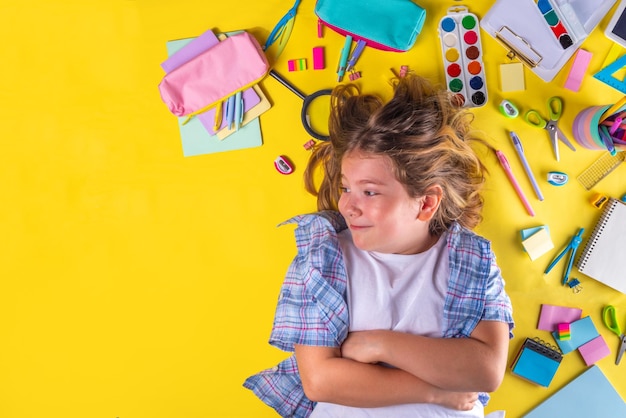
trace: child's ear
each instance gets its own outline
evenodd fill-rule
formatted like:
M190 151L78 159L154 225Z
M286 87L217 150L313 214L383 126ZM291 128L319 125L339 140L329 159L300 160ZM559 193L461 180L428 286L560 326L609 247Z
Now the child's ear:
M425 222L430 221L438 209L440 205L443 193L442 189L439 185L435 185L428 189L425 195L420 198L420 204L418 216L418 219Z

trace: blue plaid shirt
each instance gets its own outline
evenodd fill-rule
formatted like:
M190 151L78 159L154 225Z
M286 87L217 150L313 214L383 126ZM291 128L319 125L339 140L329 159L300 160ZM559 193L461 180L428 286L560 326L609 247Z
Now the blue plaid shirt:
M329 210L315 214L297 216L283 223L298 223L295 232L298 252L288 270L281 289L269 343L284 351L294 352L294 344L335 347L339 347L348 335L349 319L346 297L347 273L336 233L346 229L345 219L338 213ZM510 331L513 327L512 308L489 241L454 223L447 236L447 247L449 252L450 276L444 306L443 336L447 338L469 337L478 322L484 320L508 322ZM243 385L284 417L308 417L315 406L304 394L294 354L275 367L261 372L248 378ZM490 396L483 392L479 398L485 406Z

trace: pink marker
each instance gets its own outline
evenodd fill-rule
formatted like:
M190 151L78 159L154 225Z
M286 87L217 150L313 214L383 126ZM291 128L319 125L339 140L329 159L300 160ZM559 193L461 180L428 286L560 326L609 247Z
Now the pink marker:
M510 166L504 154L499 150L495 150L496 154L509 180L513 186L518 196L522 202L527 211L530 216L534 216L535 214L529 202L525 196L518 183L514 176Z

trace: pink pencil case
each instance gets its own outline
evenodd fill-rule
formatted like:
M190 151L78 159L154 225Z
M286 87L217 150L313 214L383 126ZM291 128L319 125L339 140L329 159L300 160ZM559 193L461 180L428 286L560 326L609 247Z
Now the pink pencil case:
M227 38L164 76L159 85L159 89L162 99L172 113L177 116L193 116L210 109L230 96L246 89L257 83L264 78L269 69L268 61L259 44L253 36L245 31Z

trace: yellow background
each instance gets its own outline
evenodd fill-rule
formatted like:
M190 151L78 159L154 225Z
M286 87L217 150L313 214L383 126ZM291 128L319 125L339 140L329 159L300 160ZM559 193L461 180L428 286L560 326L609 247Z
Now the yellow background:
M315 199L303 192L302 173L309 154L302 146L309 138L299 123L301 100L269 77L260 84L274 105L261 119L264 145L258 148L183 158L177 122L160 99L158 91L167 40L196 36L210 28L220 31L248 29L263 42L274 24L292 6L292 1L96 0L5 0L0 3L1 196L0 309L0 416L4 418L49 417L135 418L196 417L272 417L276 414L240 385L248 375L275 364L287 355L267 345L276 298L286 267L295 253L292 228L275 226L292 215L315 210ZM475 110L475 127L485 132L492 144L504 151L538 215L528 217L493 154L479 149L491 172L485 195L484 221L477 231L492 240L515 308L516 329L509 356L511 360L525 337L552 338L535 328L542 302L580 308L592 318L613 352L598 365L626 398L626 365L614 366L617 338L602 325L600 311L609 302L617 306L621 326L626 329L626 297L574 271L585 287L578 295L560 284L563 262L547 277L542 270L581 226L589 233L599 212L587 202L596 192L619 198L626 190L622 166L589 193L574 178L601 154L578 147L575 153L561 145L561 162L555 161L545 132L500 115L496 104L508 97L524 111L534 107L544 113L546 98L557 94L566 101L561 126L572 141L571 126L575 115L587 106L614 103L623 95L589 76L599 70L612 44L603 34L608 15L582 46L594 54L580 93L563 89L570 63L548 84L525 69L526 90L502 95L499 84L499 64L506 63L505 50L483 31L482 38L489 93L488 105ZM302 0L291 39L275 67L305 93L336 85L335 65L344 39L329 30L318 40L312 0ZM438 83L444 80L437 24L453 1L420 0L428 19L415 45L407 54L366 50L358 64L362 90L388 95L389 69L404 65ZM526 412L587 368L578 352L566 355L550 388L537 387L509 373L486 410L506 409L510 418ZM544 224L549 225L555 249L532 263L522 250L518 230ZM535 198L507 136L505 129L515 130L521 138L545 196L543 203ZM287 72L287 60L306 57L311 68L311 48L325 46L326 70ZM287 177L276 172L272 161L283 153L295 163L296 173ZM563 188L548 185L544 176L551 170L566 171L571 179ZM469 1L470 11L482 17L494 1Z

